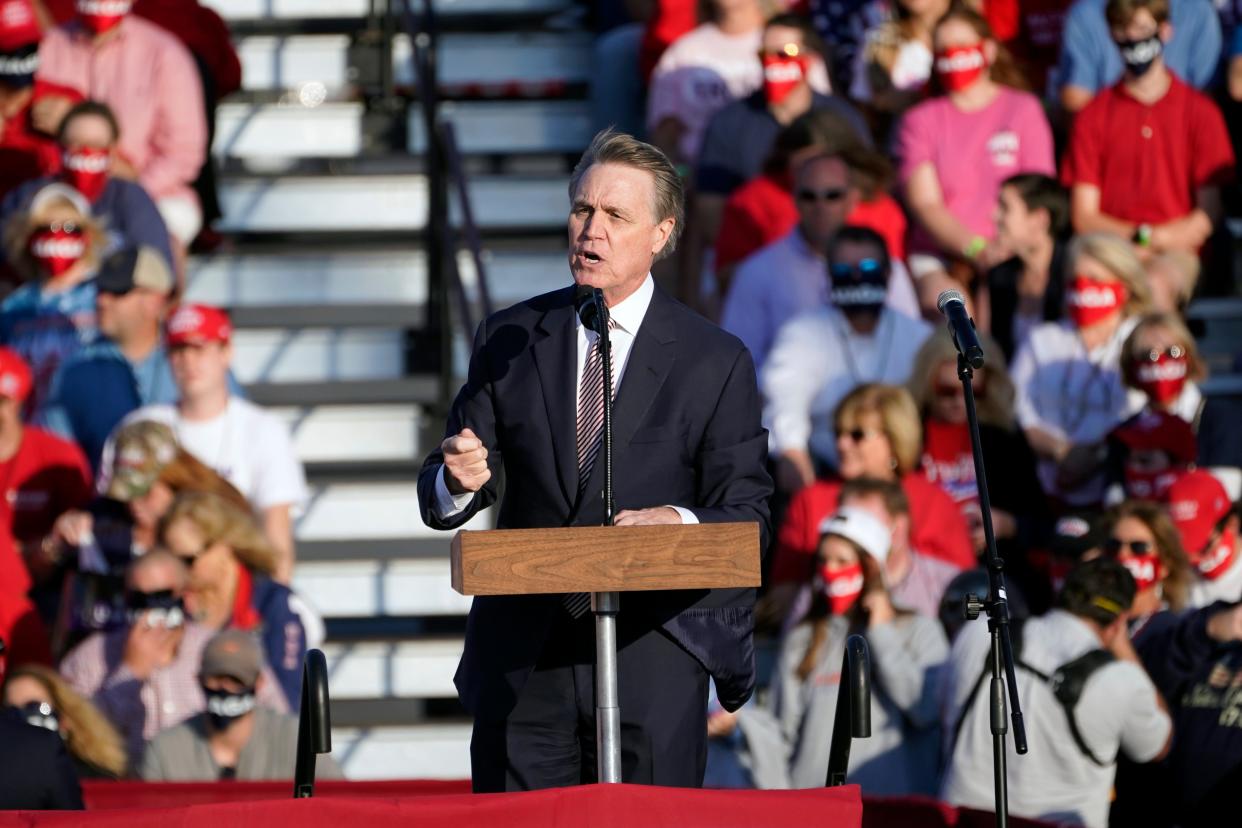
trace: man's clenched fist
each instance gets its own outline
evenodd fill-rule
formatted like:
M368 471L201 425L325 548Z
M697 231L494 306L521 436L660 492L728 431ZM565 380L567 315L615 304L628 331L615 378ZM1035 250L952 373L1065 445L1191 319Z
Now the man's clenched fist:
M445 483L450 493L457 495L476 492L490 479L491 474L487 464L488 450L470 428L465 428L457 435L449 437L442 442L441 449L444 455Z

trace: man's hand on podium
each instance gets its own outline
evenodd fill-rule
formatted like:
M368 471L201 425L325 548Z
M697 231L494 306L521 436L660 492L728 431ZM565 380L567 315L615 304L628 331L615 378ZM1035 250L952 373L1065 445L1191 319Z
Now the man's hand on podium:
M444 456L444 482L451 494L458 495L476 492L482 488L491 477L487 462L488 450L470 428L464 428L459 434L446 438L440 446Z
M614 526L637 525L682 524L683 522L681 515L678 511L670 507L656 507L640 510L622 510L615 515Z

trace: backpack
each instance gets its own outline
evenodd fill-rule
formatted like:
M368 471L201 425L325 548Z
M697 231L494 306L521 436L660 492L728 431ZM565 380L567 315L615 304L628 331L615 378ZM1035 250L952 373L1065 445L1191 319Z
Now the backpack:
M1050 675L1034 667L1021 659L1024 618L1010 621L1010 635L1016 668L1026 670L1048 685L1065 713L1071 736L1081 753L1094 764L1100 767L1107 767L1115 763L1115 757L1106 762L1097 757L1087 744L1078 725L1075 709L1087 681L1095 672L1115 659L1112 653L1102 648L1094 649L1060 666ZM950 749L950 756L954 752L965 718L976 702L985 681L991 678L991 656L990 649L983 668L970 693L955 724Z

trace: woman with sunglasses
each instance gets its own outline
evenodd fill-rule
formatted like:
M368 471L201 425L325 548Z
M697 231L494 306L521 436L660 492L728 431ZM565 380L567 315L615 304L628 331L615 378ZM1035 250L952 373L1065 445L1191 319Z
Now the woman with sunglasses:
M125 775L127 766L126 750L119 732L94 705L71 687L68 682L52 669L36 665L23 665L10 670L4 677L2 697L3 707L13 709L29 724L55 732L63 738L79 778L118 779Z
M840 479L818 481L798 492L791 502L779 532L770 579L773 584L802 585L809 561L813 559L818 545L820 524L836 510L843 481L864 478L900 482L910 506L910 545L919 552L966 569L976 565L976 557L965 519L950 496L920 472L921 446L921 426L915 401L903 387L868 383L855 389L842 400L835 414Z
M991 499L994 531L1002 554L1020 552L1029 543L1032 530L1049 516L1035 471L1035 458L1021 431L1017 428L1013 411L1014 389L1007 373L1003 353L991 337L981 333L980 340L988 361L985 367L974 372L973 385L980 424L980 438ZM917 356L908 387L923 417L922 469L927 479L941 487L958 505L967 520L976 552L984 550L984 535L963 388L957 374L957 350L947 329L941 328L927 340ZM1015 559L1017 554L1006 554L1006 558Z
M64 184L52 183L35 192L26 211L13 216L3 230L7 258L24 282L0 304L0 342L18 352L29 364L35 381L25 410L28 421L37 418L46 402L55 369L96 336L96 286L93 277L106 241L101 227L92 219L89 204L79 192Z
M853 743L848 780L871 795L935 794L938 749L936 701L930 685L934 670L948 657L948 646L938 620L895 607L882 573L890 542L890 530L866 509L846 506L820 524L814 559L805 562L813 572L814 593L808 614L782 641L771 699L791 753L790 776L794 788L821 787L826 776L843 652L848 635L861 633L868 641L872 666L871 738Z
M271 579L279 556L251 514L218 495L195 492L180 496L160 522L160 541L169 551L185 560L190 569L190 582L186 594L186 609L195 620L216 630L230 627L257 632L264 645L265 655L282 688L291 709L299 707L303 655L307 648L307 627L316 642L322 640L322 621L287 587Z
M1012 374L1017 393L1017 418L1038 458L1038 474L1045 493L1064 509L1096 508L1103 502L1107 480L1108 452L1105 438L1115 427L1143 408L1143 394L1126 387L1121 370L1125 342L1151 304L1144 268L1128 241L1107 232L1076 236L1068 249L1064 319L1034 327L1014 359Z
M1023 77L980 13L957 1L938 22L933 33L933 96L907 111L898 129L896 142L901 176L914 227L909 264L919 286L925 312L933 312L940 289L953 286L950 270L983 271L1013 255L995 240L994 210L1002 182L1018 172L1055 174L1051 131L1039 100L1028 92Z
M1115 506L1105 515L1103 553L1121 563L1133 576L1136 586L1136 596L1131 609L1131 637L1139 637L1156 614L1164 611L1180 613L1189 606L1189 589L1194 577L1176 528L1166 512L1156 503L1129 499Z

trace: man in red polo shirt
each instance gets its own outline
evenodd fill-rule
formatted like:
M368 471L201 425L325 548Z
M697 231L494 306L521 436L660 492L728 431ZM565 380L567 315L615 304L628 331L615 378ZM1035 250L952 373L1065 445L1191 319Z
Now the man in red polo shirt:
M1169 0L1110 0L1105 11L1112 36L1121 52L1126 71L1117 85L1100 93L1077 117L1063 173L1066 185L1072 188L1072 219L1076 232L1110 231L1133 240L1141 252L1173 250L1197 251L1210 236L1220 213L1220 186L1233 180L1234 157L1222 116L1212 101L1169 72L1162 57L1164 45L1173 34L1169 20Z

